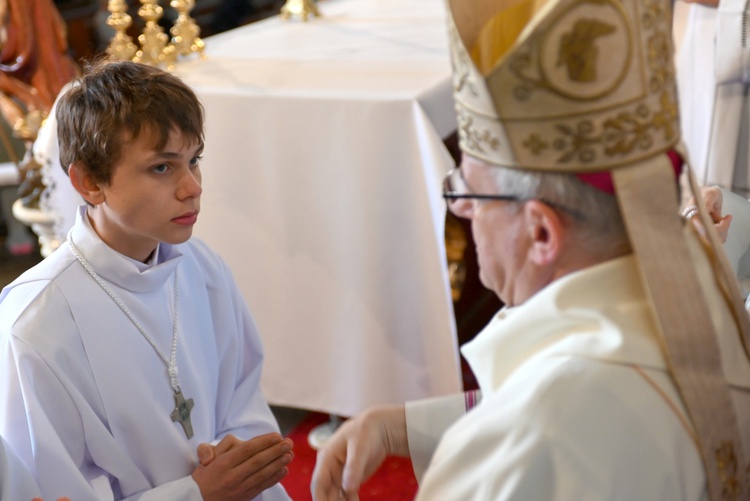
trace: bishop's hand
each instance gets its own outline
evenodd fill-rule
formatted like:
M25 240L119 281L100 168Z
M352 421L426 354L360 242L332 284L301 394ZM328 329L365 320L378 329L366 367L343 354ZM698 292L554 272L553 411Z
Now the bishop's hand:
M362 484L374 474L388 456L409 456L404 406L376 408L366 411L361 415L344 422L318 452L312 480L311 493L315 501L329 501L336 500L355 501L359 499L358 493Z
M730 226L732 219L732 215L722 215L723 197L721 189L715 186L707 186L701 188L701 202L712 221L715 229L722 243L726 243ZM701 233L705 234L705 230L701 222L697 217L697 209L695 199L691 197L686 208L683 212L683 215L687 216Z

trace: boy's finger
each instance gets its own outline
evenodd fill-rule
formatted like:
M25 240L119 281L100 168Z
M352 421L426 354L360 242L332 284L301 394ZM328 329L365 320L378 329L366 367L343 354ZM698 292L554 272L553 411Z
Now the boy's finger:
M293 459L294 455L292 451L293 443L288 439L258 451L252 455L248 455L242 463L236 466L237 474L242 478L250 478L258 472L264 470L270 465L274 465L271 469L278 469L287 464Z
M201 443L197 449L197 453L199 461L203 466L207 466L209 464L215 459L215 455L214 446L210 444L206 443Z
M293 459L293 453L289 451L279 456L268 462L264 462L265 458L261 460L260 456L269 451L267 450L239 467L240 475L244 476L243 484L250 490L256 490L260 492L268 487L275 484L289 473L287 466Z
M264 451L280 444L285 440L277 433L270 433L255 437L249 440L239 443L226 452L229 467L236 467L242 464ZM291 447L292 443L289 439L288 443Z

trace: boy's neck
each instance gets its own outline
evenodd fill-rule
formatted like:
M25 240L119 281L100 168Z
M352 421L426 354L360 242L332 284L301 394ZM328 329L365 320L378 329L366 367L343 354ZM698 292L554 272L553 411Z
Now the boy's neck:
M91 228L106 245L113 250L129 258L148 265L155 256L158 248L158 243L152 248L146 252L137 251L134 249L127 249L121 248L110 239L108 237L103 229L99 227L95 216L96 206L93 207L89 206L86 212L86 217Z

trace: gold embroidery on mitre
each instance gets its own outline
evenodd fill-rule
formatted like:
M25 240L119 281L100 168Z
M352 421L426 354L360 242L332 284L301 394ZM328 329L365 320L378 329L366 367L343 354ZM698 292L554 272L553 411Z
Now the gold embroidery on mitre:
M558 66L563 64L567 67L569 79L580 82L590 82L597 79L597 70L596 61L600 55L596 43L596 39L609 34L615 31L615 27L607 23L601 22L595 19L579 19L571 31L562 36L558 56Z
M716 451L717 468L720 480L722 484L722 499L733 500L738 499L739 493L739 481L737 477L737 471L738 467L733 444L725 440Z
M463 107L456 106L458 126L462 143L473 151L484 152L488 151L481 145L486 145L492 150L497 150L501 144L499 139L493 135L489 129L484 129L480 131L476 128L472 117Z
M538 154L545 150L549 147L549 143L538 134L534 133L529 136L529 137L523 144L526 148L530 149L533 153Z
M464 14L449 19L449 38L453 63L454 95L458 112L460 146L463 151L493 164L542 170L583 172L605 170L642 161L672 148L679 139L677 97L671 51L671 16L669 0L548 0L542 8L526 3L516 12L509 8L501 11L482 25ZM507 42L514 34L513 22L525 23L514 42ZM492 33L491 29L510 29L509 33ZM453 10L461 3L448 2ZM465 46L463 41L471 41L472 47ZM481 66L474 58L481 55Z
M544 90L564 98L579 101L591 101L613 93L619 88L633 64L632 46L634 37L627 15L621 3L615 0L580 0L572 2L552 19L543 31L530 38L528 44L518 48L516 53L510 58L509 67L519 82L514 89L515 98L522 100L529 99L536 90ZM596 6L599 17L581 16L579 11L588 9L590 5ZM617 67L603 72L599 69L604 57L607 63Z
M583 164L590 164L598 161L597 151L602 150L604 155L610 157L624 156L638 149L648 150L653 144L655 133L662 131L666 138L676 137L673 118L677 116L677 106L668 93L663 93L660 100L662 106L654 112L644 103L629 111L624 111L604 121L600 130L596 130L593 122L587 119L581 120L573 125L569 123L559 123L556 127L559 134L551 140L555 149L563 153L556 160L562 164L577 160ZM536 142L529 140L523 144L534 154L540 154L542 149L532 147L541 140L537 137Z
M650 32L647 37L646 52L649 77L648 89L651 94L658 95L658 106L654 109L645 102L635 103L628 109L621 109L615 114L595 121L588 117L576 120L558 121L545 137L537 131L530 133L521 145L534 156L544 155L550 144L560 153L554 160L559 164L578 163L582 165L594 165L606 158L622 158L641 150L648 151L654 144L656 134L660 134L664 141L677 140L677 128L678 110L674 93L669 91L674 87L674 74L669 59L671 49L667 31L663 29L666 12L657 2L647 2L641 25ZM582 18L572 23L572 29L561 32L557 64L566 66L569 80L577 82L592 82L599 78L596 67L598 58L606 56L596 46L597 39L614 33L618 28L613 24ZM532 93L539 88L562 94L550 81L530 79L524 70L535 61L541 60L541 55L533 56L529 51L543 49L538 46L529 46L526 51L518 53L511 64L512 69L522 82L514 89L514 96L520 100L529 99ZM606 90L612 90L621 83L620 75L610 85L599 87ZM592 100L592 96L587 97L568 95L571 99Z
M454 93L458 94L466 90L474 96L478 96L479 94L474 78L472 71L471 73L472 63L467 54L457 51L453 51L451 59ZM449 25L448 33L452 48L461 43L458 33L453 26Z
M502 142L497 133L498 121L491 111L491 104L487 109L488 98L481 75L477 71L469 56L465 51L457 50L461 43L459 34L450 22L448 32L451 43L452 53L451 61L452 67L454 94L456 101L456 112L460 146L463 151L469 151L475 155L481 157L485 155L491 156L501 149Z

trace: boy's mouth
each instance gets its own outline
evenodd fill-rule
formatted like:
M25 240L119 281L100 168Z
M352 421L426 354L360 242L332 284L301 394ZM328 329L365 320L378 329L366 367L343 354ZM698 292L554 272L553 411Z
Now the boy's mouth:
M195 224L197 222L198 212L188 212L172 219L172 221L178 224L187 226Z

